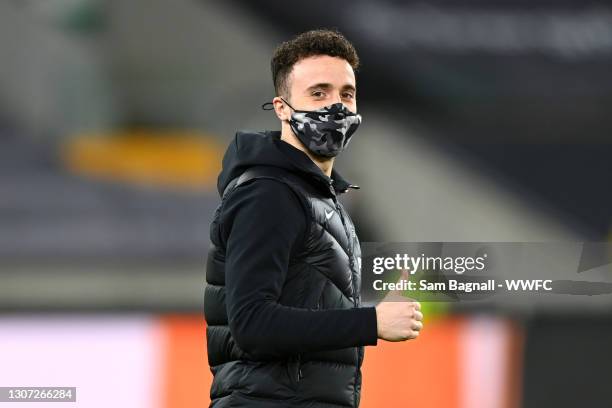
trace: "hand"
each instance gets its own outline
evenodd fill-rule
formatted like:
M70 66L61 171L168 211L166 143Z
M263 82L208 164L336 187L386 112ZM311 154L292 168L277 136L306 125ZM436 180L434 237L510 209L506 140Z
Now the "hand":
M378 331L378 338L389 341L398 342L417 338L423 326L423 314L420 312L421 306L418 301L411 301L401 295L401 291L395 290L389 292L381 302L376 307ZM407 271L403 270L401 275L400 280L407 280L409 276Z

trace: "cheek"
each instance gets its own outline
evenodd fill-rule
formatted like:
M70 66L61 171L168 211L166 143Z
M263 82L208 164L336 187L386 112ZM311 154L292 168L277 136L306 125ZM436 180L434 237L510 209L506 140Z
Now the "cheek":
M293 97L290 102L295 109L302 110L315 110L320 108L321 103L309 97L300 96L298 97Z
M284 111L285 116L284 117L285 120L290 120L293 112L292 108L286 107Z
M357 113L357 105L356 100L351 100L353 101L349 101L345 102L345 104L349 109L351 111L355 113Z

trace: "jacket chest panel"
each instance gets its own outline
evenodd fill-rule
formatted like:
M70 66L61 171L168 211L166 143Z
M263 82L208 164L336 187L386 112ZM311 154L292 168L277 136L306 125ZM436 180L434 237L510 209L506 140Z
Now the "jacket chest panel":
M306 245L307 256L306 261L328 277L341 291L351 297L360 290L360 276L361 252L354 226L341 204L329 198L309 197L310 206L312 210L311 219L310 235Z

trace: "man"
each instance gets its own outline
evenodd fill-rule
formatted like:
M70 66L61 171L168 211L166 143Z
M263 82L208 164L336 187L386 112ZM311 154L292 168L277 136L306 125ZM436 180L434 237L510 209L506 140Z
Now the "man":
M276 95L271 104L281 123L281 131L239 132L225 154L217 186L222 198L211 225L211 250L208 258L205 303L209 363L214 376L210 392L212 407L359 407L361 387L361 368L365 345L376 345L378 339L398 341L416 338L422 326L419 302L382 302L375 307L360 307L361 263L359 242L351 220L337 196L357 187L344 180L333 167L335 157L345 148L361 121L357 114L355 71L360 63L354 48L339 32L314 29L278 46L271 63Z

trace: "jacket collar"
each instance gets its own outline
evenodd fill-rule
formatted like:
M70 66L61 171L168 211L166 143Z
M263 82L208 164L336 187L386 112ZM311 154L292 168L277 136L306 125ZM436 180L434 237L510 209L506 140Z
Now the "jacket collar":
M345 193L350 189L360 189L360 187L351 183L342 177L340 173L334 168L332 168L331 177L327 176L308 156L307 154L288 143L280 139L280 131L269 131L270 136L275 139L275 142L281 151L290 157L295 166L301 173L305 173L309 179L315 181L317 185L325 191L333 195Z
M333 187L337 193L346 193L349 188L356 189L360 189L360 186L352 184L346 180L334 169L332 169L331 178Z

